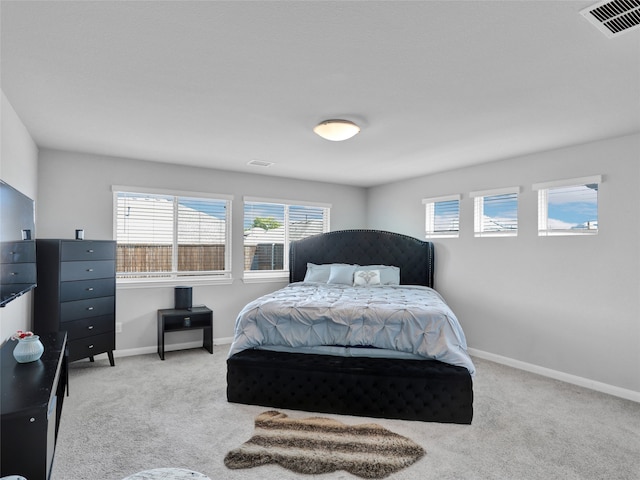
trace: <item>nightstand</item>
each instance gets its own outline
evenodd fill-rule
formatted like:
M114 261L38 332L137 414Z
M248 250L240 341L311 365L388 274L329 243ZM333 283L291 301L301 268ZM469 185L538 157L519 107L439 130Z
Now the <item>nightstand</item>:
M160 309L157 316L158 354L162 360L164 360L165 344L165 333L170 332L198 329L203 329L203 347L213 355L213 345L212 310L204 306L202 307L194 307L190 309Z

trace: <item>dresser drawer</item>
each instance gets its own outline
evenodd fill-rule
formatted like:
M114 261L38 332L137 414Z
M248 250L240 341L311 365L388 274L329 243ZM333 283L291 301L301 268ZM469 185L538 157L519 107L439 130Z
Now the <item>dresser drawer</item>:
M68 335L69 340L74 340L114 331L114 315L105 315L97 317L87 318L78 320L65 322L62 324L62 328L66 330Z
M80 339L68 341L69 351L69 361L74 361L80 359L115 350L115 332L111 332L89 337L82 338Z
M69 261L102 260L114 260L116 251L115 242L76 241L71 240L61 242L61 262Z
M35 250L33 244L35 240L24 240L26 241L4 242L0 243L0 263L30 263L36 261L35 254Z
M1 264L0 270L1 282L2 285L11 284L20 284L29 283L29 280L36 278L36 263L15 263L13 264Z
M63 262L60 264L61 274L60 281L70 281L103 278L113 278L115 274L115 260L101 261L81 261Z
M66 302L60 303L61 322L66 322L83 318L97 317L102 315L115 314L115 297L111 296L112 297L104 297ZM63 325L60 329L64 329Z
M104 278L102 279L89 280L66 282L62 282L60 286L60 301L65 302L69 301L100 297L113 296L115 295L115 283L113 278Z

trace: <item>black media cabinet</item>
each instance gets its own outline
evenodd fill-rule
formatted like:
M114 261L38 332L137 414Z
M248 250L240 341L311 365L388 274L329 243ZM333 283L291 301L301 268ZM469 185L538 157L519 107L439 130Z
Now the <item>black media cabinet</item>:
M1 427L0 476L20 475L30 480L48 480L50 476L68 376L66 351L66 332L41 334L40 339L45 348L41 358L34 362L20 364L13 358L14 341L8 340L0 350L1 374Z

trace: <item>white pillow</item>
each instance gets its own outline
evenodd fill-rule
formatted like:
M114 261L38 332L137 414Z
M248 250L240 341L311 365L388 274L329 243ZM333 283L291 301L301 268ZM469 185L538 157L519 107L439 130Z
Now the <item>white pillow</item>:
M354 274L354 286L362 286L379 285L381 284L380 277L380 270L357 270Z
M335 264L331 266L329 278L327 283L332 284L340 284L353 285L354 274L356 267L353 265L337 265Z
M400 285L400 271L399 267L394 266L380 265L369 265L367 266L358 266L355 272L361 271L376 270L380 270L380 284L385 285Z

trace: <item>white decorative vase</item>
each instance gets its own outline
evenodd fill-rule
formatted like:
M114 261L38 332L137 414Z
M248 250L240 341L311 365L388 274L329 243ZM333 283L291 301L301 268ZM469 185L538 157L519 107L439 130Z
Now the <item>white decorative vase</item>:
M32 335L19 340L13 351L13 355L18 363L27 363L39 360L44 351L44 347L40 340L38 335Z

